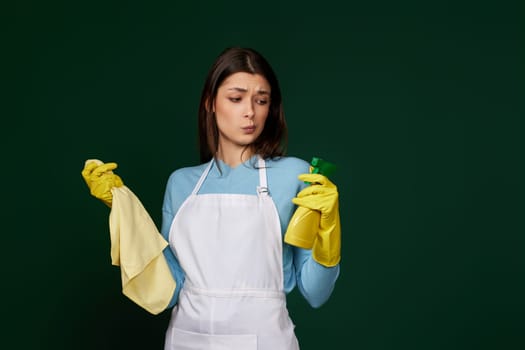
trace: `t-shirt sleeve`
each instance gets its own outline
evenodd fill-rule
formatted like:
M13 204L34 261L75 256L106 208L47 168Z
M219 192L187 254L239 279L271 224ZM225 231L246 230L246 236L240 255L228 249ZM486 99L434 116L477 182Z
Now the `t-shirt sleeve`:
M296 268L297 285L300 292L312 307L317 308L324 304L328 300L332 293L340 271L340 264L332 267L326 267L316 262L312 257L311 250L306 250L301 248L293 247L293 253L294 265Z

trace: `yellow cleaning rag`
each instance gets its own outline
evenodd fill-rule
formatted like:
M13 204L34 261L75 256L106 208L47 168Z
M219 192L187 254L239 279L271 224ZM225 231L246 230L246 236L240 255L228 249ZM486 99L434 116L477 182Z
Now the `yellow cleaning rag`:
M152 314L157 314L165 310L173 295L176 284L162 252L168 244L158 231L153 221L140 201L130 189L125 186L113 187L111 191L113 196L111 213L109 219L111 246L111 256L112 264L121 267L122 290L124 295Z

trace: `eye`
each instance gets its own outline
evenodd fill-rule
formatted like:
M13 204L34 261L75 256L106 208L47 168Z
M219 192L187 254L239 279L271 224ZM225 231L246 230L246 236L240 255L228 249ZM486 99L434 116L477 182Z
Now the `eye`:
M241 101L241 97L229 97L228 99L232 102L237 103Z
M264 99L257 99L256 102L257 104L262 105L266 105L268 102L268 100Z

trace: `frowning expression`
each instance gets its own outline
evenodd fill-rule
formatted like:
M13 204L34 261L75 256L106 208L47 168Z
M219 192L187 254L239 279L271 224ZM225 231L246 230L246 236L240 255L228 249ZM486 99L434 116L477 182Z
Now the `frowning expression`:
M238 72L231 75L225 79L218 89L216 97L213 106L216 117L217 126L219 131L219 147L224 149L226 147L238 147L243 148L253 143L262 132L269 112L270 102L270 86L267 80L261 75L242 72Z

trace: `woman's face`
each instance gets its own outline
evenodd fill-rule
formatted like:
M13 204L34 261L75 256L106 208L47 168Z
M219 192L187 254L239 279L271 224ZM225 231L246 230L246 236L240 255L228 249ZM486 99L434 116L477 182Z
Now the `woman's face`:
M216 96L213 107L216 117L217 125L219 132L219 148L224 151L227 149L243 148L251 144L256 140L263 130L269 112L270 102L270 86L267 80L261 75L242 72L238 72L227 77L219 87Z

